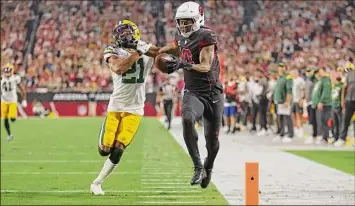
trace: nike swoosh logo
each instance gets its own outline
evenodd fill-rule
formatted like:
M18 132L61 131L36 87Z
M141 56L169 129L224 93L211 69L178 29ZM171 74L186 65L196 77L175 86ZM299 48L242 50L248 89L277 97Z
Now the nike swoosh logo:
M216 100L211 102L216 103L220 100Z

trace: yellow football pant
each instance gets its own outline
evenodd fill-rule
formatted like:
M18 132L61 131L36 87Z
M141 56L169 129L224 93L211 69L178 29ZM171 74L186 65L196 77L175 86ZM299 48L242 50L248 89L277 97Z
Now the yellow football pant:
M109 147L113 147L115 140L127 146L131 143L139 127L140 123L142 119L142 116L125 112L108 112L105 120L102 125L99 137L99 145L101 145Z
M1 118L3 119L7 118L11 119L15 119L17 116L17 103L7 103L1 102Z

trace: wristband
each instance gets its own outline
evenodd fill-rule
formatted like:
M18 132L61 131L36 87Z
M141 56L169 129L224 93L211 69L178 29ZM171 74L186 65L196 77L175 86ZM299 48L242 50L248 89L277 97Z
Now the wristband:
M137 51L138 51L143 54L145 54L150 49L151 45L152 44L147 44L146 42L139 40L138 39L137 46Z

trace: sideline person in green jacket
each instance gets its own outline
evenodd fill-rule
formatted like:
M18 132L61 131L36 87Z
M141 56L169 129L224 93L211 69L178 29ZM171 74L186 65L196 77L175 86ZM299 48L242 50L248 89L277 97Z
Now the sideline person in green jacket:
M330 119L331 115L332 105L332 101L331 97L332 89L331 81L329 75L325 70L325 68L320 68L316 73L316 77L318 81L315 85L312 94L312 107L317 109L316 110L316 117L317 125L320 123L322 137L318 137L316 141L317 145L322 143L322 141L326 141L327 143L329 136L329 131L330 129L328 125L328 120Z
M292 141L294 135L293 124L291 116L291 110L292 88L292 77L287 72L287 67L284 63L280 62L278 66L279 78L274 89L274 92L273 99L277 109L277 112L280 125L280 136L277 137L273 139L273 141L277 141L281 140L286 143ZM285 127L287 124L288 137L284 137L285 135ZM289 112L284 112L287 111Z

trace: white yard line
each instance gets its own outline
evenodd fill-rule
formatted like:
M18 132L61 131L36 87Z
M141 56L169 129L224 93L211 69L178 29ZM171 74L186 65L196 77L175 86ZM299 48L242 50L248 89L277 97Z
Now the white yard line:
M7 172L2 171L1 174L8 175L12 174L19 175L83 175L87 174L88 175L96 174L100 173L98 171L94 172L13 172L5 171ZM142 173L135 171L128 172L130 171L126 171L122 172L114 172L110 174L115 175L138 175ZM167 173L155 173L145 174L149 176L158 175L164 175L162 176L169 175L178 175L179 174L166 172Z
M186 204L190 205L197 204L202 204L206 202L204 201L141 201L140 204L147 204L162 205L179 204Z
M144 196L138 196L138 198L157 198L161 199L168 198L194 198L198 199L199 198L203 198L203 196L199 196L193 195L194 196L184 195L146 195Z
M105 161L103 160L7 160L1 159L0 162L3 163L102 163Z
M152 190L105 190L106 193L201 193L201 191L197 190ZM88 190L8 190L4 189L6 190L1 190L1 193L90 193L90 191Z
M141 179L141 182L147 182L145 183L152 182L161 182L159 183L166 182L176 182L176 183L180 182L187 181L187 179L175 179L177 178L171 179L148 179L145 178Z
M144 185L185 185L189 183L186 182L158 182L160 181L154 182L147 182L141 181L141 184Z
M194 188L188 184L190 183L188 183L184 184L189 186L143 186L144 189L189 189Z
M143 179L154 178L162 177L161 178L167 179L176 178L185 178L189 180L191 180L188 178L191 178L191 175L184 175L178 174L164 175L160 175L150 174L148 175L144 174L146 175L141 175L142 180ZM163 177L160 176L165 176Z

